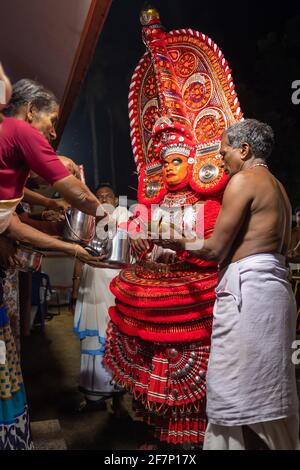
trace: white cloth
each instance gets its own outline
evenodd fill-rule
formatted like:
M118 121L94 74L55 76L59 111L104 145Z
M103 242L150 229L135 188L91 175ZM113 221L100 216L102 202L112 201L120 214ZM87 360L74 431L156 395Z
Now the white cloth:
M113 269L94 268L85 264L82 271L82 277L76 305L74 321L74 330L81 340L81 355L80 386L81 390L88 394L101 396L115 391L115 387L111 383L111 375L109 371L105 369L102 363L103 357L105 350L105 340L106 330L109 319L108 308L115 304L115 299L109 288L110 282L119 272L119 270Z
M98 399L103 396L112 394L118 391L111 382L112 376L109 370L104 367L103 362L103 356L83 352L85 348L92 349L93 342L96 338L90 337L81 340L81 360L79 384L79 388L89 400Z
M220 275L220 281L216 290L216 300L214 310L211 352L207 371L207 413L209 423L226 426L245 425L281 419L298 413L298 402L294 366L292 362L292 344L295 337L296 307L290 284L287 279L287 272L283 256L274 254L260 254L251 256L229 265Z
M249 428L257 434L270 450L300 450L299 437L299 418L297 414L282 419L249 425ZM209 423L207 427L203 446L203 450L246 450L242 426L222 426Z
M21 200L21 198L19 198L9 201L10 200L4 201L0 201L0 234L4 232L8 227L12 216L17 206Z
M118 275L119 270L115 269L101 268L94 268L86 264L83 267L81 280L75 312L74 321L74 328L80 339L90 336L95 336L99 338L100 345L104 343L107 326L109 319L108 312L108 308L115 304L115 298L109 288L111 280Z

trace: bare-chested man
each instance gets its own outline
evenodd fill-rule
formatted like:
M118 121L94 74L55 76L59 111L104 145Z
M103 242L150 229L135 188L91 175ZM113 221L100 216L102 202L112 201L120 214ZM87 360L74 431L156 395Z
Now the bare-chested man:
M274 140L273 131L267 124L251 119L247 119L230 127L223 135L220 152L223 158L225 167L231 178L225 191L221 210L212 237L199 244L199 240L187 242L184 238L179 240L159 240L158 244L175 249L187 249L202 258L216 260L220 263L220 278L216 293L217 297L214 310L212 346L207 375L207 404L208 426L203 449L245 449L243 427L247 426L258 435L270 449L299 449L299 435L298 406L294 367L292 363L292 345L295 334L296 308L290 285L287 279L285 259L290 240L291 208L287 195L281 184L269 171L266 161L272 150ZM164 239L164 228L160 238Z

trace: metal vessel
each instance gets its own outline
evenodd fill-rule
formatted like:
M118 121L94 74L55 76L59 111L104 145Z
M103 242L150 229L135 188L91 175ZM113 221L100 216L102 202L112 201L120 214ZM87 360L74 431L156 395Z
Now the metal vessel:
M24 272L30 272L37 271L40 269L43 256L43 253L33 248L23 245L19 245L17 249L17 253L16 253L19 263L18 270Z
M72 209L67 210L65 216L65 224L62 235L64 240L71 242L75 242L80 244L85 245L89 244L95 235L95 217L84 213L74 208L70 208Z
M125 267L130 264L130 243L128 235L126 231L119 228L111 239L108 235L103 241L96 237L92 240L86 248L92 255L96 256L100 256L105 255L106 257L103 261L109 265L117 268L120 267L120 268Z
M70 208L70 209L66 211L65 218L65 224L62 236L64 240L71 242L75 242L85 246L86 245L91 242L95 235L95 217L84 213L79 210L74 208ZM83 183L85 183L84 169L83 165L79 165L80 174L80 178Z

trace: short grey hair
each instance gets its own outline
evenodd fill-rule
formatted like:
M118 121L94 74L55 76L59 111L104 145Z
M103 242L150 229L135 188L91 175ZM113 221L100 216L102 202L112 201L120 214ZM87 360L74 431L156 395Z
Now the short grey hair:
M267 124L254 119L244 119L243 121L239 121L231 126L225 131L228 137L229 145L234 148L239 148L244 143L248 143L250 146L255 157L267 160L272 151L274 144L274 133L271 127Z
M10 101L4 112L7 116L13 116L17 115L21 107L29 103L30 103L39 111L50 112L54 105L58 105L58 100L54 94L54 93L38 82L30 79L21 79L13 85L12 96Z

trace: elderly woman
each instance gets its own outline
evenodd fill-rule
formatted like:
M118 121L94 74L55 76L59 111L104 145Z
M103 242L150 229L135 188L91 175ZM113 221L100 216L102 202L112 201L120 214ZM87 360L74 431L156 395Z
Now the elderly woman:
M4 268L17 263L14 246L5 237L31 244L37 247L58 250L77 257L84 262L91 262L97 266L101 265L100 259L94 259L79 245L73 245L54 238L22 223L14 213L16 207L23 197L24 188L31 169L50 184L75 207L94 216L98 208L102 209L97 199L82 182L72 175L61 162L47 141L55 138L55 125L58 114L57 100L51 92L35 82L22 82L18 92L12 98L12 106L8 106L8 113L15 117L5 117L0 114L0 205L1 263ZM28 449L32 448L27 407L23 382L19 362L11 332L6 310L3 306L3 293L1 287L0 292L0 449ZM8 101L11 90L9 81L0 68L0 78L5 84L6 98ZM0 279L4 278L1 272Z
M55 126L58 117L59 107L57 100L53 93L37 82L27 79L22 79L13 85L11 97L9 103L3 112L6 116L13 117L26 122L39 131L47 140L50 144L56 137ZM30 334L30 314L31 304L30 300L31 284L31 274L20 272L9 270L6 274L4 289L5 305L7 306L13 334L15 338L17 349L19 349L19 309L21 317L21 329L22 335L27 336ZM56 209L65 208L69 205L66 201L50 199L32 191L28 188L24 188L24 195L22 202L44 206L52 211L43 211L42 216L42 220L38 220L37 214L34 218L26 212L18 211L19 217L21 221L37 229L52 235L59 235L62 227L63 223L59 222L63 217L62 213L55 212ZM59 157L64 166L75 176L79 177L79 170L72 160L66 157ZM20 279L20 296L18 296L18 276Z

